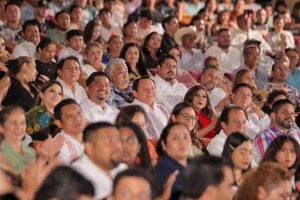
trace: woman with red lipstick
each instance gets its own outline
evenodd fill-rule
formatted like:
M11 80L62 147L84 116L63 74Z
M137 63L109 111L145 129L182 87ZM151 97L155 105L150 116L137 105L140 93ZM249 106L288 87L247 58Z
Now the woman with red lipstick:
M207 91L206 90L203 86L199 85L195 85L195 86L189 89L184 98L184 101L189 103L192 104L196 112L198 119L199 124L198 122L199 127L197 131L196 130L196 135L198 138L202 138L211 139L216 135L216 131L215 128L218 118L214 113L211 106Z
M235 180L235 185L238 186L240 185L243 179L243 174L250 169L250 165L253 157L253 146L252 141L250 138L243 134L239 132L234 132L228 136L224 145L222 156L225 159L230 163L233 170L233 172Z
M31 108L26 115L26 126L27 124L26 132L31 135L34 140L46 140L51 133L51 128L55 126L53 112L54 114L54 107L62 100L63 96L63 89L61 85L58 81L52 80L43 84L40 91L39 96L39 104Z
M298 143L293 137L287 135L283 135L276 138L275 138L267 149L260 163L264 162L271 161L279 163L281 165L286 168L290 170L295 170L299 165L300 167L300 147Z
M125 44L120 54L120 58L123 58L126 62L127 68L128 66L129 80L132 81L140 77L140 76L149 75L149 74L145 66L144 61L143 55L138 45L134 43L129 43Z

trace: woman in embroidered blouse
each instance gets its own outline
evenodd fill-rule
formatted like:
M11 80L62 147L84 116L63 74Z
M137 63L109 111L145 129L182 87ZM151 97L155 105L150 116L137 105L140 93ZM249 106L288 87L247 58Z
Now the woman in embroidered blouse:
M155 32L151 32L153 33L148 34L145 39L144 42L142 49L143 52L145 56L145 63L147 68L156 68L158 63L158 56L160 52L161 43L162 41L162 37L159 33Z
M7 106L0 111L0 131L4 136L4 140L2 143L2 148L3 154L6 159L13 168L17 174L21 173L26 167L28 163L36 159L37 157L34 149L24 145L21 143L22 139L25 135L26 124L25 119L25 113L23 109L17 106Z
M230 163L232 168L235 180L235 186L239 186L241 183L243 179L243 174L250 169L253 156L253 144L251 139L244 134L243 134L239 132L235 132L231 134L230 134L226 140L223 150L222 155L222 157Z
M132 81L140 77L140 76L149 75L149 74L145 66L144 61L143 55L138 45L134 43L129 43L125 44L120 54L120 58L123 58L126 62L127 68L128 66L129 80Z
M173 123L176 122L181 123L187 126L189 130L191 135L192 145L192 152L193 156L200 154L207 154L208 156L208 152L206 149L204 145L201 141L196 135L197 125L197 120L198 120L195 109L194 108L190 103L185 102L181 102L175 106L171 114L170 118L169 123Z
M9 76L6 76L0 80L0 101L2 106L17 105L21 106L26 112L35 104L35 100L37 96L38 91L31 82L35 81L37 73L35 62L32 58L24 56L19 57L19 58L9 61L7 65L8 67L8 72Z
M42 85L39 96L40 100L39 104L30 109L26 116L26 123L27 127L26 132L32 136L33 140L44 140L48 138L48 135L52 134L52 130L55 126L53 112L54 114L54 107L62 100L63 96L63 89L61 85L58 81L52 80Z
M188 163L187 164L188 157L190 153L192 144L189 130L186 126L180 123L171 123L166 126L163 130L157 143L157 150L161 158L158 162L154 169L155 179L160 189L160 193L162 191L163 187L166 183L169 176L174 173L178 174L172 188L171 195L171 199L177 199L181 194L183 187L184 171Z
M200 138L212 139L216 134L216 132L215 128L218 118L214 113L211 106L207 91L204 87L200 85L197 85L189 89L184 98L184 101L192 104L196 111L196 114L198 118L199 126L198 130L196 132L196 136Z

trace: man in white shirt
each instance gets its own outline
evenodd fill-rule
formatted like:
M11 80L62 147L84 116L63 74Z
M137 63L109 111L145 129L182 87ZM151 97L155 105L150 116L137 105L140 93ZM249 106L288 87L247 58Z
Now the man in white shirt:
M114 125L104 122L99 122L88 125L84 130L83 135L84 149L85 153L82 158L75 161L71 166L86 178L93 183L95 190L95 194L94 199L96 200L105 198L111 194L113 185L113 179L118 172L125 170L127 166L123 164L120 164L122 155L122 146L120 134L118 130Z
M175 40L178 45L182 47L181 65L181 69L182 68L188 71L198 71L202 69L203 65L204 55L201 50L197 49L194 48L196 44L200 39L201 37L201 33L197 31L195 26L191 26L187 27L184 27L179 29L175 34Z
M260 58L261 58L259 46L252 44L250 45L246 45L243 50L243 56L244 64L239 68L235 71L235 74L242 69L247 69L253 72L253 73L255 77L255 83L259 91L260 90L261 90L268 81L268 77L270 76L271 69L269 70L265 67L260 65Z
M64 137L64 141L63 145L60 150L59 155L58 155L62 162L67 165L71 164L71 162L83 155L82 132L85 126L85 123L81 108L73 99L65 99L56 105L54 109L54 114L56 121L57 126L63 130L55 136L57 137L61 135Z
M24 23L22 31L23 35L23 41L15 47L12 54L14 58L17 58L21 56L26 56L36 59L36 46L39 44L40 40L40 35L37 22L34 20L29 20Z
M156 87L155 83L151 78L147 76L143 76L143 77L136 79L133 83L132 90L133 88L133 94L135 98L135 99L132 104L135 105L139 105L144 108L145 111L147 115L146 117L147 125L147 138L150 139L154 140L158 140L159 137L163 129L167 124L169 119L169 114L165 107L162 105L156 103L155 100L157 96Z
M110 10L106 8L104 8L99 11L99 15L98 15L101 22L100 30L101 34L101 35L106 42L108 42L109 38L114 34L115 35L122 36L122 32L120 28L113 25L112 22L112 18Z
M209 97L212 107L215 111L216 113L220 113L226 105L229 105L229 98L228 96L222 88L217 87L217 83L218 84L220 79L220 75L218 66L211 64L212 65L207 65L203 70L200 79L200 84L205 87L208 92ZM210 58L209 56L207 59Z
M104 121L112 123L114 123L119 111L116 107L107 104L106 102L109 98L110 94L110 89L109 78L104 72L96 71L98 72L94 72L90 75L86 81L88 97L85 101L81 103L82 111L83 109L83 114L87 122L88 123L92 123L100 121Z
M232 93L232 103L240 107L246 112L247 112L248 117L247 121L245 134L251 138L252 139L254 139L256 135L262 132L269 127L270 123L270 119L268 115L263 112L252 100L253 92L252 94L252 89L249 85L244 83L240 83L233 88Z
M237 21L239 29L238 29L232 33L232 38L231 45L236 48L241 52L242 52L244 46L244 42L247 40L255 39L261 42L261 49L263 54L267 53L268 54L273 51L272 50L271 48L262 36L260 32L255 30L253 30L249 27L251 27L251 20L247 14L243 14L243 15L238 16Z
M68 31L66 35L66 38L68 42L68 46L60 50L58 57L58 61L60 61L60 60L70 56L74 56L77 57L80 63L80 65L83 65L83 57L81 54L82 48L84 47L83 36L81 31L76 29L71 29L73 30Z
M158 72L152 79L155 81L157 92L157 102L158 102L165 106L169 113L171 113L174 107L174 106L183 101L184 96L187 91L188 90L184 84L180 83L179 83L177 79L175 79L177 72L177 62L175 58L171 55L168 54L161 57L160 57L157 68Z
M235 69L237 69L241 64L240 60L241 58L241 54L239 50L231 46L231 34L229 30L230 29L224 28L218 31L217 41L217 45L214 45L208 48L208 49L205 53L205 57L211 56L215 56L219 59L220 65L220 71L222 75L225 73L233 73Z
M61 60L58 64L58 74L57 81L61 83L63 88L64 98L64 99L69 98L74 99L77 103L81 104L80 103L87 99L87 95L83 87L79 85L78 80L79 80L80 72L80 65L78 60L77 57L71 56Z
M210 142L207 148L208 152L209 151L210 155L219 156L222 154L224 145L228 135L234 132L240 131L238 132L244 133L245 131L247 119L246 114L240 107L236 106L226 106L223 110L220 116L220 120L222 129L219 133L219 134L214 137Z
M160 33L160 31L158 27L152 24L152 17L153 19L151 12L148 10L143 10L145 11L141 11L141 13L139 19L137 23L137 39L143 42L147 35L153 32L157 32Z

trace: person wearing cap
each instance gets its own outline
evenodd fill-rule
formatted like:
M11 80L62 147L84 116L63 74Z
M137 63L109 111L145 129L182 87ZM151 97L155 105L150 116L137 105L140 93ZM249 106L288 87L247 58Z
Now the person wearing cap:
M47 12L49 8L48 6L48 2L45 0L39 0L35 9L35 20L38 22L39 26L39 31L44 34L45 34L47 29L50 29L55 28L55 25L51 20L47 19Z
M219 59L220 65L220 72L223 76L224 73L232 73L241 65L240 61L241 55L239 50L231 46L231 34L229 29L227 28L223 28L218 31L217 40L217 44L210 47L208 49L205 53L205 57L211 56L215 56Z
M148 10L144 10L143 12L142 10L137 24L137 39L143 42L147 35L152 32L156 32L160 33L160 32L159 28L153 25L152 24L153 17L152 16L151 12Z
M182 68L189 71L198 71L202 70L204 58L204 55L201 50L195 49L194 47L196 43L200 40L201 34L201 33L197 31L195 26L190 26L186 27L183 27L178 30L175 34L175 40L178 45L182 47L182 53L181 68Z
M111 36L114 35L122 36L122 30L118 27L114 26L112 23L112 14L110 10L106 8L104 8L99 11L99 15L98 15L101 22L100 28L101 34L101 35L107 43L108 42Z

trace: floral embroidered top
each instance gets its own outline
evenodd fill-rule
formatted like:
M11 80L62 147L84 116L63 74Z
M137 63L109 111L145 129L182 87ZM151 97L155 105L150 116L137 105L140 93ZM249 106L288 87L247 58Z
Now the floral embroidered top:
M37 105L32 108L31 108L26 116L26 123L27 127L26 132L30 135L34 134L35 133L42 132L48 135L50 130L49 127L52 125L54 125L54 116L47 110L45 106L39 105Z

